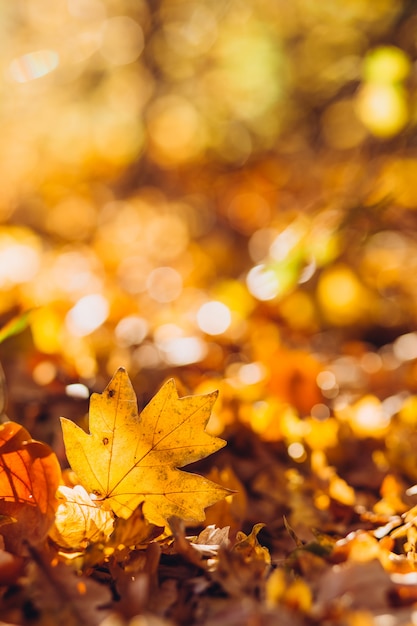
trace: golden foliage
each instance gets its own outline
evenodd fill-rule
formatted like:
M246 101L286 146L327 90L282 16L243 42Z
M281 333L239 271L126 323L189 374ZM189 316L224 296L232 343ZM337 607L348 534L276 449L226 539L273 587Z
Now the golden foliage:
M167 382L139 416L137 409L136 397L128 376L124 369L119 369L102 394L93 395L90 402L89 435L68 419L61 418L67 457L79 480L98 501L106 503L118 517L128 518L143 501L145 515L150 522L164 526L169 516L176 515L188 521L200 521L204 519L204 509L227 494L227 490L198 475L183 472L177 468L203 458L224 446L226 442L205 432L204 428L209 418L212 405L217 394L179 398L173 380Z

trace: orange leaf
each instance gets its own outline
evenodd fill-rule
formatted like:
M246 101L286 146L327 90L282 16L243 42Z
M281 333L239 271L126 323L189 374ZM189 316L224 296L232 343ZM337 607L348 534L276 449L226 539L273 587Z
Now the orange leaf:
M45 538L54 519L57 502L55 494L60 482L61 472L59 463L54 453L46 444L33 440L27 430L17 423L7 422L0 426L0 514L3 518L0 531L5 540L5 546L9 551L20 553L24 550L24 542L35 544L40 542Z

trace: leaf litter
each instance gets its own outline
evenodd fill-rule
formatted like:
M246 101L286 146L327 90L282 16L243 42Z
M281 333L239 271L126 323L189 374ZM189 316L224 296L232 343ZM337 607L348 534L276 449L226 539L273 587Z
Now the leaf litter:
M234 624L246 623L345 626L392 623L408 625L415 623L417 530L415 494L407 456L401 456L388 445L390 436L403 444L409 430L409 411L394 416L389 433L361 433L348 422L355 417L335 418L339 435L326 440L307 430L298 438L307 453L300 462L290 458L285 437L266 440L241 423L230 424L224 431L225 440L205 431L217 395L213 393L179 397L173 381L168 381L140 414L128 375L120 368L102 394L92 394L88 433L69 420L62 419L66 453L73 472L57 473L58 462L52 450L12 422L4 422L1 464L4 496L0 501L2 547L0 551L0 605L3 624L80 623L109 626L156 626Z

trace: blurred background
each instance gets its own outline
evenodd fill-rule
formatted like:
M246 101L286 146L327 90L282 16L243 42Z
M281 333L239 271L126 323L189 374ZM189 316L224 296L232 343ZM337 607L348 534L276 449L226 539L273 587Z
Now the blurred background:
M183 393L221 389L220 401L209 426L216 434L238 419L268 439L287 437L293 459L304 459L302 418L307 416L335 428L331 416L369 392L373 394L355 421L358 432L384 431L388 420L417 388L417 218L416 90L417 6L407 0L321 0L53 0L0 1L1 136L0 155L0 317L2 324L28 310L28 329L0 345L9 396L8 413L49 441L50 415L71 413L68 398L84 403L91 389L101 390L117 367L126 366L142 403L148 400L167 376L175 376Z

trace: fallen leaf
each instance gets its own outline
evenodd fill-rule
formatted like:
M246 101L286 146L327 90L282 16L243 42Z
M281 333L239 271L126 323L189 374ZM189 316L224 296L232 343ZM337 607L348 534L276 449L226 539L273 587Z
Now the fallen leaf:
M111 511L100 508L80 484L72 488L64 486L59 486L57 495L59 503L55 518L55 522L50 531L49 536L59 547L74 550L85 548L89 542L107 539L113 530L114 517Z
M229 527L220 529L213 526L206 526L198 536L191 537L185 536L185 525L182 519L172 517L169 521L174 539L173 548L174 553L181 555L185 560L201 569L208 571L215 569L217 567L218 555L220 550L227 550L230 544L229 533Z
M204 429L209 418L217 393L179 398L173 380L168 380L139 416L135 393L125 370L120 367L102 394L93 394L90 403L89 435L69 419L61 418L67 458L82 484L102 502L106 501L116 515L127 519L140 504L144 501L144 514L150 523L165 526L168 517L176 515L187 521L204 521L204 509L226 495L228 490L199 475L183 472L179 468L210 455L225 445L225 441L206 433Z
M25 543L36 544L44 540L54 520L55 512L58 503L55 496L61 477L60 465L54 453L46 444L33 440L28 431L18 424L13 422L6 422L0 426L0 516L4 516L0 531L4 538L6 549L14 553L20 553L25 551Z
M213 525L207 525L193 542L193 546L199 551L209 556L213 556L216 554L220 547L228 547L230 543L229 535L231 531L229 527L218 528Z
M237 541L233 547L233 551L237 552L246 560L258 560L264 563L268 566L270 565L271 561L270 555L268 549L259 543L257 536L261 530L265 527L265 523L255 524L250 534L248 535L240 531L237 535Z
M257 596L271 567L271 558L268 549L259 543L257 536L265 525L258 522L253 528L249 536L242 532L237 533L237 541L231 548L223 547L219 549L217 567L213 572L213 577L229 595L241 597Z

